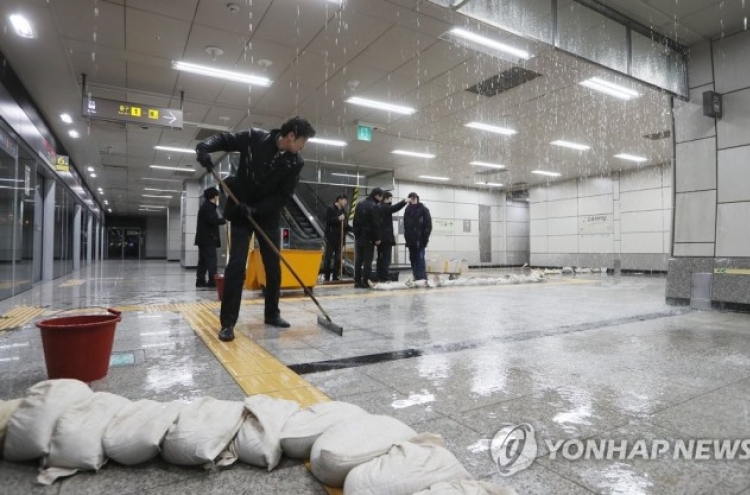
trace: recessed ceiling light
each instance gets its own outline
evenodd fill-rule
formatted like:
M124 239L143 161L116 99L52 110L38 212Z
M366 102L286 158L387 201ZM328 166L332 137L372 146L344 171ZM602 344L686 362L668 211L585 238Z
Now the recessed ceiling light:
M150 168L154 169L167 170L189 173L194 173L196 169L181 167L177 167L158 165L150 165Z
M325 139L319 138L312 138L308 139L308 143L313 143L325 145L337 146L342 147L348 145L345 141Z
M490 168L505 169L506 167L505 166L500 164L496 164L478 161L471 161L470 165L487 167Z
M95 169L94 168L89 166L88 168L87 166L87 170L90 172L94 172Z
M648 160L647 158L628 154L621 153L623 154L618 154L613 157L618 158L630 161L639 162L644 162Z
M361 106L402 114L410 115L416 112L416 110L412 108L403 106L395 105L383 102L356 97L351 97L345 102Z
M139 207L143 208L162 209L167 208L167 206L161 205L145 204L141 204L143 205L139 205Z
M640 96L640 93L625 87L617 85L597 77L593 77L578 83L581 85L624 100L629 100Z
M23 16L19 14L13 14L8 17L12 26L17 35L24 38L35 38L35 34L30 22Z
M72 118L69 114L65 113L64 113L60 115L61 120L65 123L69 123L68 124L72 123Z
M173 147L156 145L158 146L153 147L158 150L164 151L168 151L186 153L196 153L196 149L185 148Z
M143 197L156 198L161 198L172 199L172 196L170 195L158 195L142 194Z
M450 34L456 37L461 38L498 51L525 60L530 58L530 54L526 51L518 49L483 36L458 28L454 28L449 31Z
M557 177L561 175L560 173L539 170L535 170L530 173L541 175L553 177Z
M392 153L402 155L423 158L429 158L427 159L435 158L436 155L427 153L423 153L401 150L393 150Z
M550 143L550 144L563 147L584 151L590 149L590 146L561 140L557 140Z
M110 208L109 208L106 210L110 213L112 213L112 209Z
M97 174L93 172L91 172L90 175L91 178L96 178L97 176Z
M75 139L80 137L80 134L75 130L70 130L69 132L69 136Z
M517 133L517 131L507 128L496 126L486 124L478 122L471 122L464 125L467 127L481 130L500 134L507 135L512 135Z
M421 175L417 177L430 180L432 180L447 181L451 179L447 177L430 176L426 175Z
M144 188L145 191L164 192L168 192L179 193L182 191L176 190L161 189L155 188Z
M503 187L503 184L499 183L485 182L477 182L474 184L480 185L494 187Z
M173 69L206 76L235 82L239 82L249 84L253 84L266 87L270 86L271 82L268 78L245 74L234 71L223 70L215 67L204 66L180 61L175 61L171 63Z

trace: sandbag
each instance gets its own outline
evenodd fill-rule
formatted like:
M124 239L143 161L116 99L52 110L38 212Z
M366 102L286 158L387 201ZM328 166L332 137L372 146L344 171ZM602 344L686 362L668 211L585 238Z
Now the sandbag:
M173 464L190 466L207 464L211 467L214 461L230 444L240 428L244 419L245 409L242 402L219 400L209 397L204 397L187 405L180 411L177 421L168 431L163 442L161 456L165 461ZM232 460L227 460L224 465L231 464Z
M420 437L412 441L399 443L390 448L388 453L356 467L349 472L344 484L344 495L411 495L419 491L424 490L437 483L445 481L472 480L472 476L467 472L456 458L446 448L427 442L422 442Z
M102 442L106 456L121 464L128 465L133 465L148 461L159 454L161 443L170 427L174 424L185 403L176 401L170 402L159 402L151 400L140 400L131 403L122 408L109 424L102 438Z
M268 471L273 470L280 461L282 453L280 438L281 432L284 425L290 417L299 411L299 405L292 401L274 398L260 394L246 398L244 402L245 407L249 413L245 419L233 443L233 448L242 462L260 467L267 467Z
M356 405L343 402L333 401L316 404L306 409L299 411L288 419L282 430L281 441L283 452L288 456L295 459L308 459L314 442L330 427L347 419L369 414Z
M38 482L47 485L53 483L57 478L71 475L82 469L99 470L106 461L104 450L102 443L102 437L108 425L120 409L130 403L128 399L110 393L98 392L88 399L71 406L61 415L56 424L50 443L49 454L44 461L47 468L39 474Z
M42 457L48 454L51 437L58 419L68 407L90 398L93 394L88 385L81 381L69 379L41 381L27 390L27 396L22 402L9 421L6 434L4 455L7 460L15 462L28 461Z
M16 400L4 401L0 401L0 458L3 458L4 443L8 424L11 417L24 399L14 399Z
M413 495L518 495L516 491L510 487L495 485L490 483L471 480L462 480L450 482L440 482L433 485L428 489L416 493Z
M342 487L347 474L355 467L386 453L396 443L416 437L417 433L407 425L397 419L387 416L370 414L347 419L338 424L331 427L316 440L310 453L311 469L314 476L323 483L332 487Z

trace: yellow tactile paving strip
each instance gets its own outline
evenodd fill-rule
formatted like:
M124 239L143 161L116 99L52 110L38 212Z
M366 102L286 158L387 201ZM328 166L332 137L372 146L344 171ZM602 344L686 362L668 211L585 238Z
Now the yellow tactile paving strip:
M79 286L84 284L86 280L82 279L71 279L59 285L59 287L64 287Z
M32 306L17 306L0 317L0 331L16 328L24 325L30 322L35 318L42 316L45 312L44 308Z

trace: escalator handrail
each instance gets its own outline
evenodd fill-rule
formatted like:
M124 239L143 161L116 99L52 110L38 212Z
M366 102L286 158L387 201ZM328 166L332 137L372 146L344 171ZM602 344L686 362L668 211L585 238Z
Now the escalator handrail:
M324 239L325 237L325 231L321 228L320 223L316 216L311 214L310 210L305 206L303 201L299 198L296 193L292 195L292 199L295 203L309 220L311 224L320 237Z

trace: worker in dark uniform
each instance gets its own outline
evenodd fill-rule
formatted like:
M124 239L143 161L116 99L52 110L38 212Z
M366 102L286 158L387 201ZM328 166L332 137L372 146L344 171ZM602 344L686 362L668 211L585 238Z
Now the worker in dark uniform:
M353 226L353 232L355 236L355 288L369 288L368 282L371 276L375 247L380 244L381 230L381 216L377 205L382 198L383 192L381 188L375 187L366 198L356 205Z
M389 272L393 247L396 243L393 227L393 214L403 209L406 205L408 201L404 200L392 205L393 197L391 192L386 191L383 194L382 200L379 205L381 217L381 242L377 247L376 277L379 282L386 282L390 281Z
M231 244L229 261L226 269L220 317L221 327L219 338L223 341L234 340L234 327L238 318L245 276L249 242L254 229L246 217L251 216L278 249L280 244L279 226L281 210L294 193L304 161L299 153L304 147L308 139L315 136L315 130L305 118L295 117L284 122L280 128L269 131L255 128L237 133L220 133L208 138L196 146L197 161L208 170L212 170L213 164L209 154L216 151L240 152L239 167L230 187L241 203L235 204L230 200L225 211L225 216L231 223ZM287 329L291 325L279 315L279 299L281 276L280 259L262 238L259 245L266 276L264 322L269 325Z
M331 261L333 257L333 280L339 280L339 275L341 271L341 255L345 239L346 232L350 232L352 229L348 222L347 215L347 209L348 199L346 195L339 195L334 203L326 209L326 222L325 226L326 246L324 253L323 272L325 282L331 280Z
M219 197L219 192L214 186L203 191L204 201L199 210L197 218L196 232L194 244L199 247L199 258L196 276L196 288L216 287L215 277L217 269L217 248L221 247L219 231L219 226L225 224L226 220L218 215L217 208ZM206 275L209 276L206 282Z

